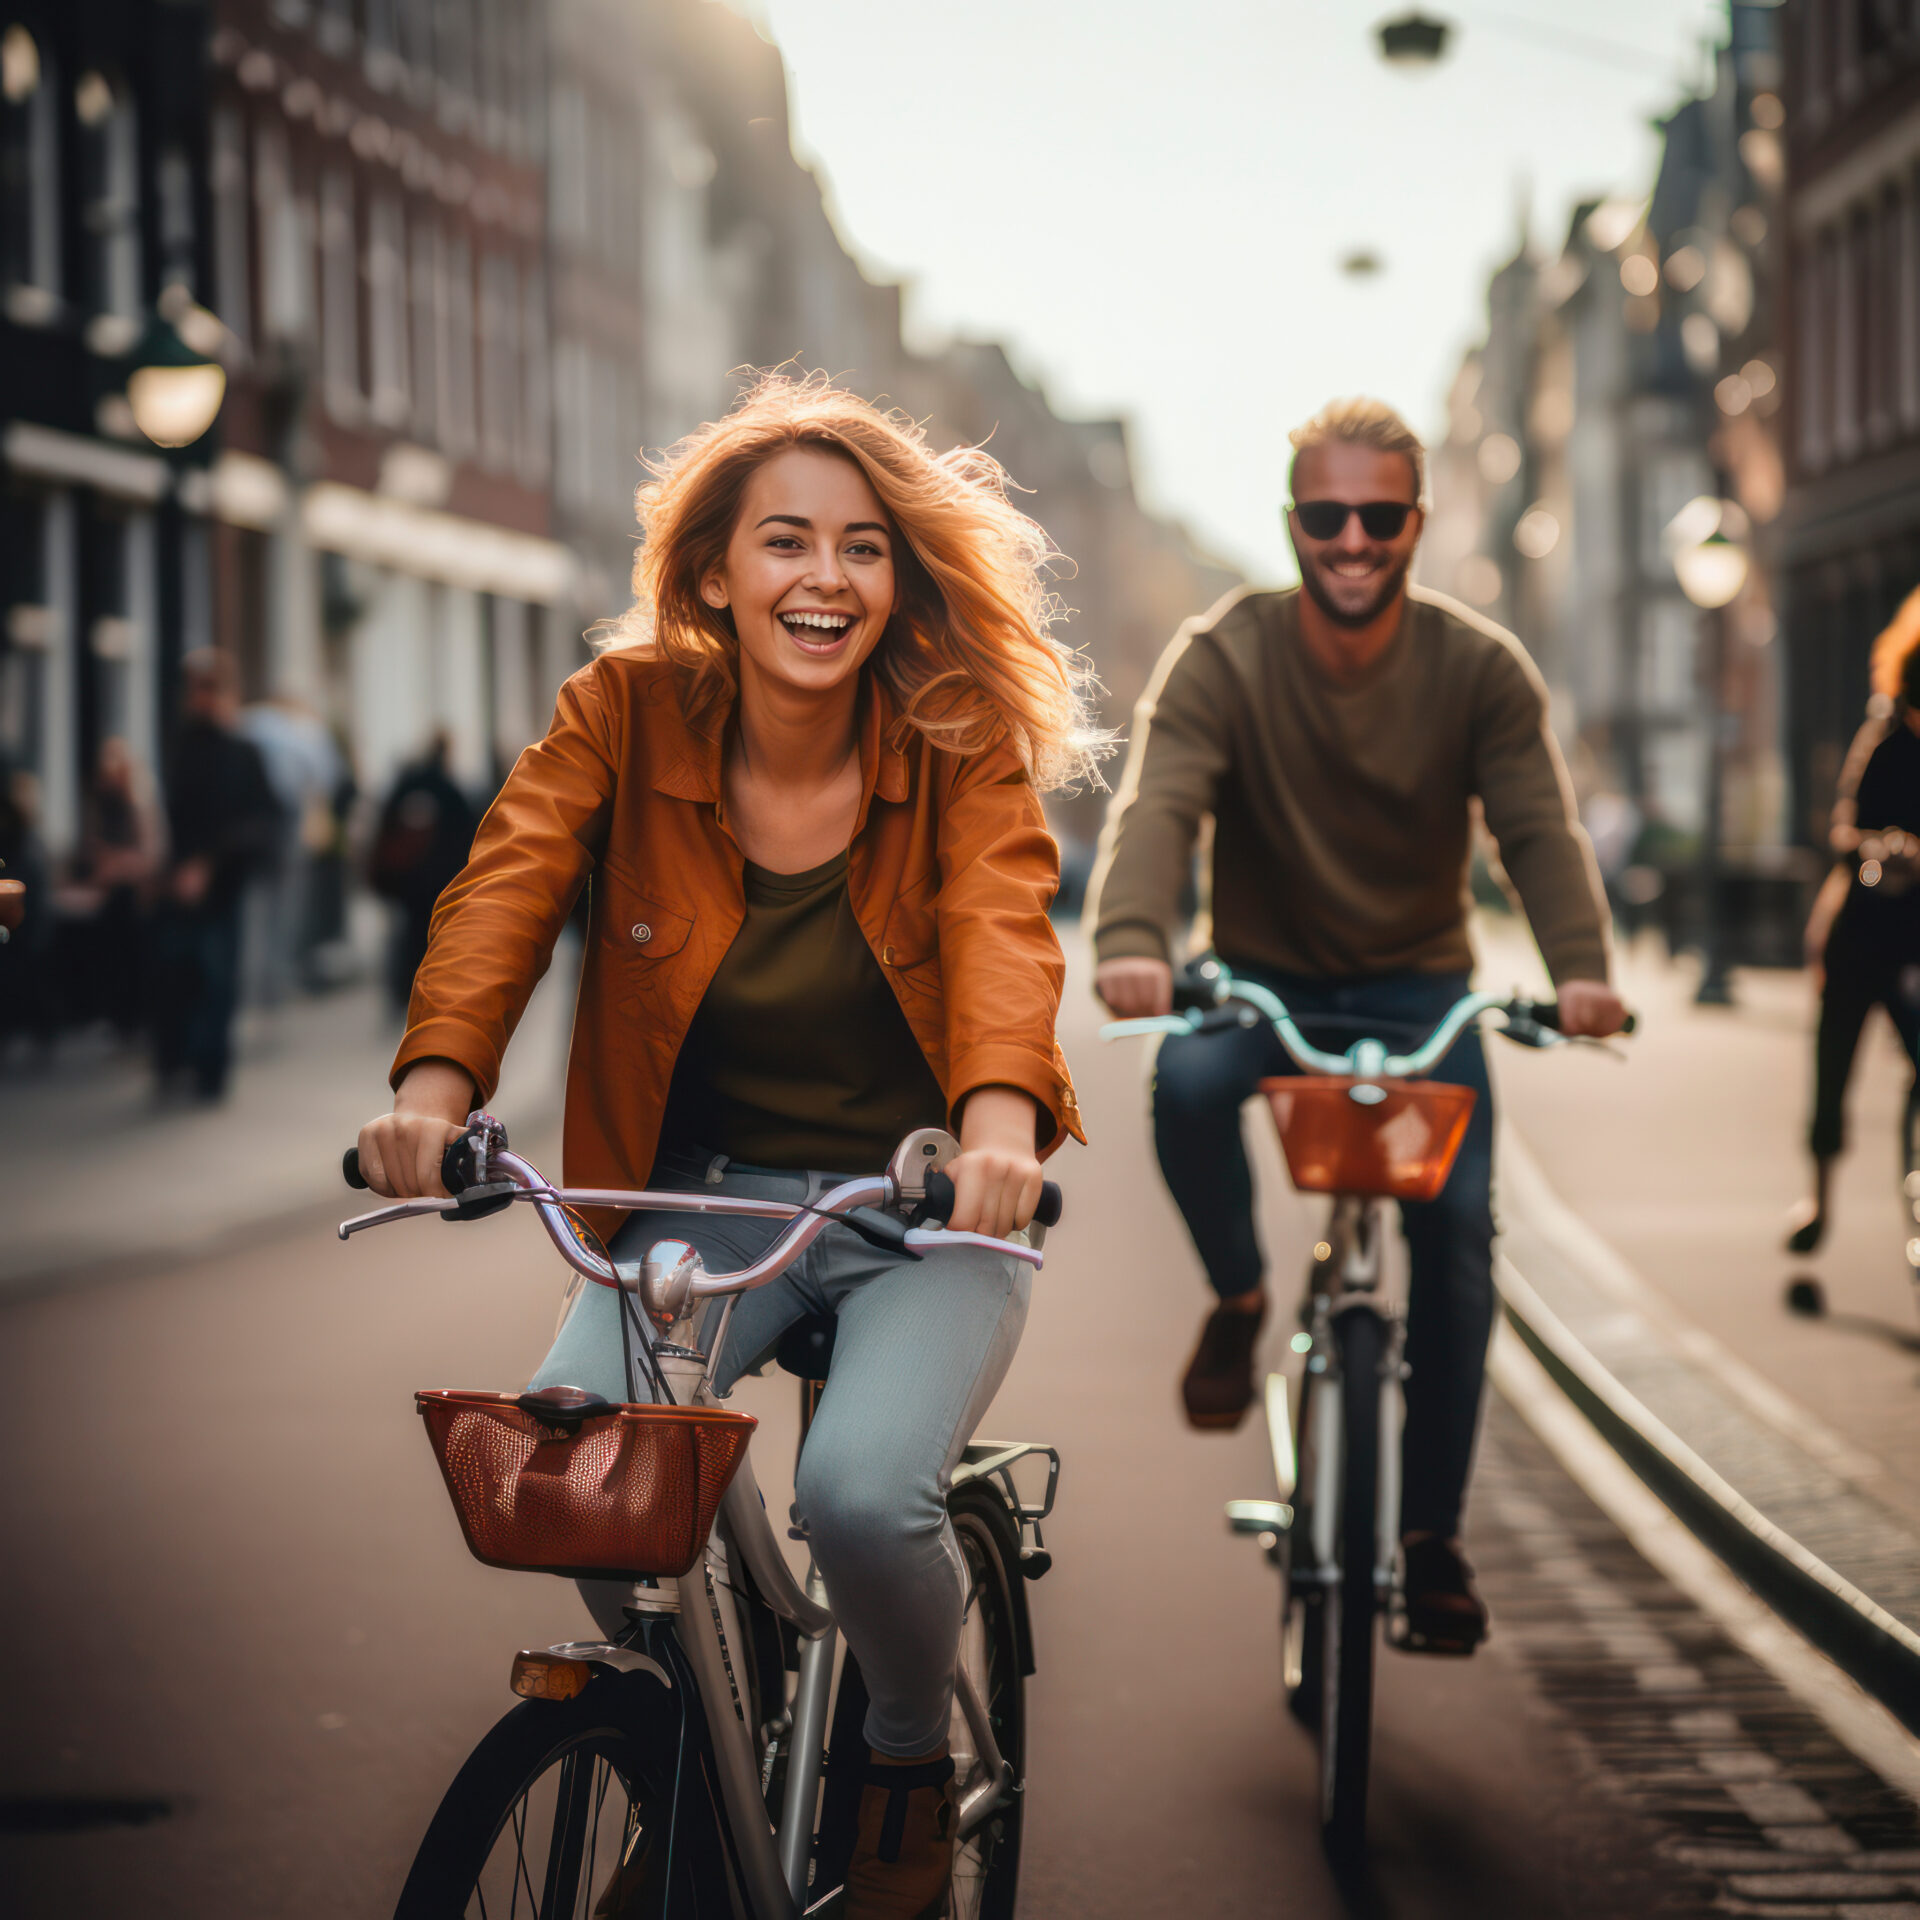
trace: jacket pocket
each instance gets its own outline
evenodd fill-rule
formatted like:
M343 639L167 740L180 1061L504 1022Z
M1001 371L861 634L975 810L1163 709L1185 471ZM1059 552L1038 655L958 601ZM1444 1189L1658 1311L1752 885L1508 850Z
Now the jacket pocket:
M884 973L907 988L937 995L940 989L940 961L937 918L933 910L931 892L917 892L897 902L887 918L885 936L879 956Z
M595 875L595 886L606 889L598 911L600 938L609 958L621 964L640 962L648 966L674 957L685 947L695 924L695 916L678 908L641 886L623 863L606 858Z

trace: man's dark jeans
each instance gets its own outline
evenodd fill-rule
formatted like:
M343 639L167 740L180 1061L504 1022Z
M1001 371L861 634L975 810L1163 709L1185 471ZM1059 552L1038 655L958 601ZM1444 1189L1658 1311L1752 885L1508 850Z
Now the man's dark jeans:
M1447 1185L1436 1201L1402 1204L1402 1221L1410 1256L1403 1512L1404 1530L1456 1534L1471 1461L1493 1311L1491 1272L1493 1106L1481 1042L1469 1032L1430 1077L1473 1088L1480 1097ZM1161 1167L1217 1293L1230 1298L1260 1286L1264 1265L1254 1222L1252 1180L1240 1127L1240 1107L1265 1077L1297 1072L1270 1027L1265 1024L1164 1040L1158 1057L1153 1096L1155 1143ZM1233 972L1277 992L1317 1045L1338 1053L1360 1037L1379 1037L1395 1048L1424 1036L1469 988L1466 974L1404 974L1337 981L1292 978L1228 959Z

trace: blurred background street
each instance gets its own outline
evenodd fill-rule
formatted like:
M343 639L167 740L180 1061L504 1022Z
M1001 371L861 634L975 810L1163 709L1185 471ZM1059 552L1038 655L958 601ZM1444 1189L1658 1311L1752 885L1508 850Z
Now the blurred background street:
M0 1435L4 1433L0 1905L18 1914L332 1915L383 1911L446 1778L502 1705L511 1651L582 1629L570 1591L467 1558L408 1408L419 1385L518 1386L547 1342L558 1280L527 1220L337 1244L339 1152L378 1105L430 907L598 624L626 610L640 458L724 411L751 367L821 368L923 420L936 447L986 441L1072 566L1055 582L1120 732L1174 629L1242 585L1284 582L1285 430L1335 392L1378 392L1427 435L1434 497L1414 579L1516 632L1537 662L1615 918L1620 984L1644 1023L1625 1060L1497 1050L1507 1300L1468 1535L1498 1624L1473 1662L1384 1658L1370 1874L1337 1885L1315 1845L1311 1748L1281 1710L1271 1574L1219 1521L1224 1498L1272 1492L1262 1435L1187 1432L1174 1392L1203 1285L1150 1157L1141 1056L1099 1046L1078 912L1107 795L1053 796L1071 984L1062 1026L1093 1145L1054 1162L1070 1206L990 1429L1056 1441L1066 1458L1053 1573L1035 1592L1039 1650L1026 1915L1920 1915L1920 1702L1877 1704L1683 1533L1567 1397L1566 1354L1800 1554L1920 1677L1920 1248L1897 1145L1912 1073L1887 1021L1869 1023L1820 1250L1782 1252L1805 1152L1818 988L1803 934L1836 852L1829 820L1855 730L1894 713L1868 650L1920 579L1920 9L1883 0L1621 0L1611 8L1323 5L899 5L860 0L0 0L0 879L27 885L0 969ZM521 1026L495 1106L552 1173L579 947L568 933ZM1545 985L1490 845L1473 870L1484 985ZM1316 1229L1262 1134L1262 1220L1282 1295ZM792 1449L788 1382L747 1382L768 1486Z

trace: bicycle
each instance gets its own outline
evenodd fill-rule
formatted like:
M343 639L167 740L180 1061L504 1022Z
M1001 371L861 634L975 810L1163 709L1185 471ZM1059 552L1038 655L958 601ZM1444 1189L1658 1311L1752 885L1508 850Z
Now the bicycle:
M1398 1567L1404 1320L1382 1293L1385 1200L1431 1200L1444 1188L1477 1098L1471 1089L1422 1079L1484 1013L1499 1014L1507 1038L1535 1048L1565 1044L1554 1006L1478 992L1461 998L1420 1045L1403 1056L1371 1036L1334 1055L1308 1043L1279 997L1209 958L1176 979L1174 1013L1106 1024L1103 1039L1201 1032L1267 1019L1301 1074L1263 1080L1295 1188L1331 1195L1327 1224L1312 1251L1293 1349L1303 1360L1297 1403L1291 1409L1288 1376L1269 1373L1263 1398L1279 1499L1229 1501L1228 1525L1258 1540L1281 1575L1283 1675L1289 1709L1319 1740L1320 1832L1330 1855L1349 1857L1363 1845L1369 1772L1376 1621L1384 1614L1394 1643L1422 1651L1408 1630Z
M830 1225L910 1256L958 1243L988 1247L1040 1269L1046 1227L1060 1218L1060 1189L1047 1182L1035 1221L1019 1241L948 1231L956 1140L931 1128L907 1136L882 1175L845 1182L808 1206L711 1194L557 1188L509 1148L499 1121L476 1113L441 1169L451 1198L403 1201L341 1223L338 1236L426 1214L470 1222L526 1202L577 1276L620 1288L629 1401L618 1406L570 1386L512 1395L426 1391L417 1396L471 1550L488 1564L617 1581L619 1621L603 1639L519 1650L509 1676L520 1701L483 1738L447 1790L419 1847L397 1903L396 1920L530 1914L536 1920L790 1920L834 1911L853 1848L865 1765L866 1689L850 1649L838 1663L832 1601L815 1567L796 1581L773 1529L747 1453L754 1419L723 1407L709 1388L736 1295L776 1279ZM1057 1494L1059 1453L1046 1443L974 1441L951 1478L948 1508L969 1577L952 1721L957 1840L949 1910L957 1920L1010 1920L1018 1883L1026 1752L1024 1683L1035 1667L1025 1588L1052 1564L1040 1531ZM791 1222L759 1260L734 1273L711 1274L685 1241L657 1241L641 1262L615 1261L574 1208L749 1214ZM831 1365L834 1320L818 1315L787 1329L777 1360L800 1379L802 1446ZM1044 1461L1044 1487L1023 1494L1013 1469ZM342 1163L349 1183L364 1187L352 1149ZM621 1479L608 1460L638 1463Z

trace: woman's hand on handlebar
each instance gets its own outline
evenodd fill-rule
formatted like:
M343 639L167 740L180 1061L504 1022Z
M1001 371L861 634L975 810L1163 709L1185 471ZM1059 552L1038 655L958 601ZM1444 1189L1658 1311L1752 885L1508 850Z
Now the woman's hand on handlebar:
M409 1069L395 1094L394 1110L362 1126L357 1141L360 1173L372 1190L393 1199L446 1196L440 1168L447 1145L464 1133L475 1090L469 1074L448 1060L421 1060Z
M1557 990L1558 1028L1564 1036L1604 1038L1621 1032L1627 1023L1627 1010L1623 1002L1607 983L1588 980L1571 980L1560 984Z
M966 1098L960 1126L961 1152L945 1169L955 1188L955 1205L947 1225L952 1229L1002 1238L1031 1221L1041 1196L1043 1177L1035 1146L1037 1103L1026 1093L1004 1085L978 1088Z

